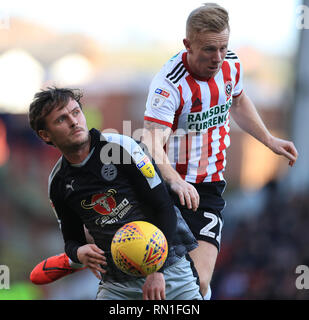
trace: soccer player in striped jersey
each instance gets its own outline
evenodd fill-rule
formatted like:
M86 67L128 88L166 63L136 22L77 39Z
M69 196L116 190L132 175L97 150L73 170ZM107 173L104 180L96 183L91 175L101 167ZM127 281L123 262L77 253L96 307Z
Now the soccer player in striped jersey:
M285 156L289 161L289 165L293 166L298 156L296 148L292 142L280 139L270 134L256 110L254 105L243 89L243 72L241 63L236 54L228 49L230 30L228 12L218 4L208 3L192 11L187 20L186 29L186 37L183 41L185 49L169 60L156 75L151 83L144 116L144 127L143 142L147 145L160 169L161 173L173 192L175 200L189 226L198 240L199 246L190 253L200 277L201 290L204 295L211 290L209 286L219 250L223 221L222 212L226 203L222 197L226 184L223 173L226 165L226 150L230 144L230 115L239 126L277 154Z

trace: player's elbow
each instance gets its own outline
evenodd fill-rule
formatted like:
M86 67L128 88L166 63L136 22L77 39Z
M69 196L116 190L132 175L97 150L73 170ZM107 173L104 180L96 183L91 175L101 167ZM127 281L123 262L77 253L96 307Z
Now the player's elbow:
M144 130L144 132L141 138L141 142L145 145L152 156L154 156L158 150L163 150L164 147L163 138L160 137L160 135L154 135L156 134L152 132L147 130Z

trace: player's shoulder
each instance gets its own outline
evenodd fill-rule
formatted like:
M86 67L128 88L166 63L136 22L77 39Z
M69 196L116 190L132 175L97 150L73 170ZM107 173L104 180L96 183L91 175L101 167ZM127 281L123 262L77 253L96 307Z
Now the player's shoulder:
M227 62L235 64L236 62L240 63L240 60L238 56L234 51L230 50L228 50L226 55L225 57L225 61L229 61Z
M101 135L101 139L102 141L106 141L108 143L112 143L117 144L123 147L125 147L128 145L134 145L138 142L131 137L123 134L111 132L102 132Z
M108 143L115 145L117 145L125 150L133 159L141 157L144 153L143 149L140 146L139 142L131 137L123 134L115 133L111 133L105 132L101 134L102 138L102 140L104 140Z
M53 168L49 176L48 181L48 194L50 198L50 196L51 187L55 179L56 175L59 173L62 167L62 164L63 156L61 156L56 163Z
M176 54L166 62L159 72L156 76L156 80L162 81L166 81L168 83L173 87L177 87L177 86L180 81L184 76L187 71L183 62L182 57L185 50L182 50Z
M102 133L102 137L109 143L118 145L123 148L127 154L131 157L132 161L122 164L132 164L139 169L146 179L152 179L155 175L155 171L147 148L144 144L139 141L135 140L130 136L114 133ZM159 180L156 178L154 181L157 183ZM151 186L153 186L153 182L151 182Z

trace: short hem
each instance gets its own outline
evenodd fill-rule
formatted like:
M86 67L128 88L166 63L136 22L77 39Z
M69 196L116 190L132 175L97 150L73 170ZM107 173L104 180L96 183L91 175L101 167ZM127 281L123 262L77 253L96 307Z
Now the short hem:
M220 251L220 244L219 246L218 242L211 238L202 237L201 235L197 236L195 235L196 240L199 241L205 241L205 242L213 244L217 249L219 253Z

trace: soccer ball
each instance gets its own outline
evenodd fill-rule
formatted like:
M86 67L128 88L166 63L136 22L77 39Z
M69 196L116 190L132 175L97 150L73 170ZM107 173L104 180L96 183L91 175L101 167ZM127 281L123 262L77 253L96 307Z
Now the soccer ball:
M111 251L113 259L117 267L122 271L127 274L139 277L144 277L159 270L166 260L168 252L168 247L166 239L162 231L152 224L144 221L134 221L126 224L117 231L114 236L111 245Z

